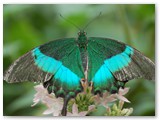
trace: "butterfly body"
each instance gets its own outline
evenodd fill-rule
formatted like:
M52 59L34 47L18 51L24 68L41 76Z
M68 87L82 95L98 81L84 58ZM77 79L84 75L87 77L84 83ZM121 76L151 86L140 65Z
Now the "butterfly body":
M77 38L66 38L53 41L50 42L35 48L14 62L7 71L3 79L11 83L15 82L32 81L41 82L48 91L49 93L54 92L57 97L64 97L64 104L62 112L62 115L66 115L66 107L69 99L76 96L76 94L84 90L83 84L87 84L92 87L93 94L101 93L106 90L112 93L117 92L120 87L124 87L125 83L129 80L142 77L143 78L151 80L154 80L155 68L154 63L137 50L125 44L111 39L105 38L91 37L87 37L85 31L80 31Z

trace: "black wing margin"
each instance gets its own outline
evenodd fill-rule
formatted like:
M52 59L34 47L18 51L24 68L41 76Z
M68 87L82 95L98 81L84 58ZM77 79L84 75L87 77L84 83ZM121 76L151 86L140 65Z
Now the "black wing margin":
M138 50L134 49L134 54L130 56L131 58L131 63L129 63L129 66L127 66L120 70L114 73L113 74L116 79L122 81L127 81L132 79L143 78L149 80L155 80L155 65L150 59L145 56L140 52Z
M36 82L40 82L47 81L50 77L54 76L50 74L39 69L34 63L34 59L32 55L32 52L31 51L25 54L14 62L4 74L4 78L3 79L8 82L10 83L21 82L27 81ZM45 79L44 77L45 75Z

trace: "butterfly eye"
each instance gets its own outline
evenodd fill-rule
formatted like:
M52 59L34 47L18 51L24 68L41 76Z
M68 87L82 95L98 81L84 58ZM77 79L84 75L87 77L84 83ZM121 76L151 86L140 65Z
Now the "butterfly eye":
M81 34L81 32L78 32L79 37Z
M85 33L84 31L84 35L87 35L86 31Z

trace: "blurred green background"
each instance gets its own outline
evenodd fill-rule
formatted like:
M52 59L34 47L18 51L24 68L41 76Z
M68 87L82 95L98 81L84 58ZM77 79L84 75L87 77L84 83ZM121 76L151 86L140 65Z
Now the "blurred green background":
M136 48L154 61L155 55L155 5L98 5L94 4L76 5L66 5L60 4L62 5L4 5L3 12L3 33L4 37L3 50L3 66L4 72L12 62L25 53L35 47L51 40L54 40L58 38L71 37L77 37L78 30L71 24L62 19L59 15L60 13L66 18L72 21L76 24L82 29L87 23L101 12L103 14L98 18L91 24L86 29L88 37L92 36L96 37L106 37L115 39L126 43ZM4 85L3 90L4 109L3 114L8 116L37 115L41 116L43 111L47 108L43 105L39 104L33 108L31 106L32 102L35 92L33 88L34 84L29 82L13 84L9 84L4 81L3 84ZM133 107L134 111L132 115L141 116L148 116L155 115L155 83L150 81L140 79L138 80L133 80L127 83L130 88L127 98L131 101L131 104L126 103L124 107Z

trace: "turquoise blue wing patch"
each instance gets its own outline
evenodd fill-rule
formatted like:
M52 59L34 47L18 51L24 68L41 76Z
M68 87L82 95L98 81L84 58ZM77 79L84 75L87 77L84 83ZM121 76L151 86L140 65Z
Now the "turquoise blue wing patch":
M52 82L54 87L55 86L54 84L60 83L58 84L59 88L64 88L64 89L73 90L80 86L80 80L81 78L74 73L68 68L64 66L62 62L55 59L51 57L47 56L41 52L39 48L35 48L32 52L33 58L34 56L35 65L40 69L43 71L44 71L53 75ZM68 88L65 88L66 86Z
M107 66L109 70L113 73L122 69L125 67L127 67L131 62L131 56L133 55L134 51L134 49L128 46L127 45L124 51L124 52L121 53L111 57L111 58L105 60L104 62Z
M94 84L95 89L96 88L100 88L106 90L114 81L115 80L113 75L112 74L109 70L106 64L103 64L100 68L96 73L92 80Z
M133 48L132 48L128 46L127 45L124 51L125 52L120 53L105 60L104 59L104 64L102 64L102 65L98 70L92 80L94 84L95 89L96 88L98 87L102 89L106 89L113 84L116 80L114 76L114 74L116 71L120 71L121 70L130 64L131 60L131 56L132 56L134 52Z
M48 72L54 74L56 73L58 69L62 66L62 62L61 62L57 60L55 60L55 59L45 55L46 54L40 53L42 52L38 49L40 48L36 48L32 51L32 55L34 59L35 63L36 66L37 64L37 67L40 67L38 68L46 72Z

